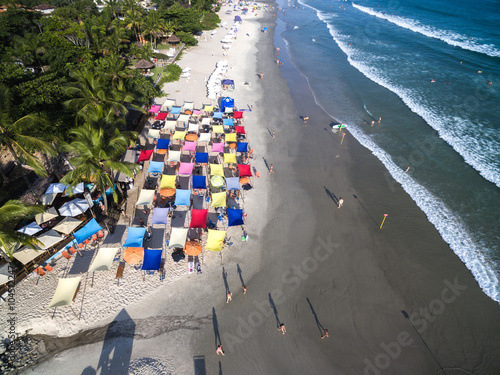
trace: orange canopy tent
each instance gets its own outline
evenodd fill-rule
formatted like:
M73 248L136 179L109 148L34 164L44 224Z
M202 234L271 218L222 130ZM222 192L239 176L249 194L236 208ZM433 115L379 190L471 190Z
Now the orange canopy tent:
M185 245L185 250L186 254L191 256L195 256L199 255L202 251L202 248L200 244L195 241L187 241Z
M143 258L144 256L144 248L138 247L127 247L125 251L123 259L128 263L131 264L136 264L140 262Z

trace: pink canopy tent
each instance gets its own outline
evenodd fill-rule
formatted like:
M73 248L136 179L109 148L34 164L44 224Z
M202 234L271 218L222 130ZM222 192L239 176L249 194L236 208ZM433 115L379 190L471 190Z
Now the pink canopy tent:
M183 150L186 151L196 151L196 142L185 141L185 144Z
M213 143L211 152L224 152L224 143L222 142L220 143Z
M246 134L244 126L235 126L236 133L242 134Z
M146 161L150 159L152 154L154 150L152 149L150 150L141 150L140 155L137 161L137 162Z
M191 217L190 228L206 228L207 224L207 219L208 209L192 209L192 213Z
M150 109L149 110L150 113L158 113L160 111L161 107L160 105L152 105Z
M178 174L181 175L191 175L194 165L194 163L189 163L181 162L180 165Z
M238 164L239 176L240 177L251 177L252 175L250 165L242 164Z

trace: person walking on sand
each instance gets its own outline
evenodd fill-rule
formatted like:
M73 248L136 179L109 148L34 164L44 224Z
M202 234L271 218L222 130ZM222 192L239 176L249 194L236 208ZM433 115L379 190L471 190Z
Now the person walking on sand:
M247 290L247 289L246 285L244 285L242 286L243 294L246 294Z
M284 336L286 332L286 329L284 323L281 323L279 327L277 328L279 332L280 330Z
M327 338L329 337L328 330L326 329L324 329L324 333L322 337L320 338L322 339Z
M338 208L341 208L343 206L344 200L340 197L338 201Z
M220 354L224 356L225 354L223 350L222 345L218 345L216 350L216 354L219 355L220 355Z
M309 117L305 117L303 118L304 120L304 127L307 127L307 124Z
M269 168L269 174L274 174L273 165L271 164Z
M405 171L406 174L408 171L409 171L410 167L409 165Z
M264 76L264 75L261 71L261 73L259 73L259 76L262 81Z
M226 302L229 303L232 299L232 294L229 290L227 294L227 298Z
M275 131L273 130L272 134L272 138L275 139Z

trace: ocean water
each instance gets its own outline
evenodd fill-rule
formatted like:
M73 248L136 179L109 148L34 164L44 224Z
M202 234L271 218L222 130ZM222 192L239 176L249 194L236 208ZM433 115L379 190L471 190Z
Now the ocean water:
M279 36L285 40L290 60L306 78L318 105L333 118L348 125L349 132L383 162L388 172L405 190L425 213L444 239L470 270L485 293L500 303L500 27L500 4L497 0L455 1L433 0L346 1L330 0L307 0L289 1L279 0L278 21L285 25Z

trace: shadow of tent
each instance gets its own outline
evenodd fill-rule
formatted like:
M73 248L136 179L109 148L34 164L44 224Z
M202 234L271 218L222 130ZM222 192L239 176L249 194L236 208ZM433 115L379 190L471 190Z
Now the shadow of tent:
M95 375L97 370L93 369L93 367L89 366L85 368L81 374L82 375Z
M96 372L103 374L127 374L130 362L136 325L134 321L129 316L125 309L122 309L111 324L107 328L104 338L103 345Z
M203 355L199 356L193 356L194 368L194 374L197 375L205 375L207 374L206 371L205 356Z

